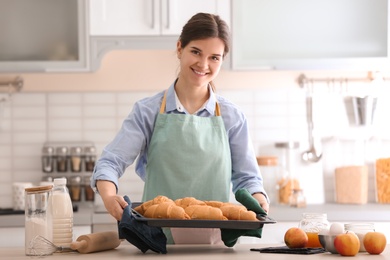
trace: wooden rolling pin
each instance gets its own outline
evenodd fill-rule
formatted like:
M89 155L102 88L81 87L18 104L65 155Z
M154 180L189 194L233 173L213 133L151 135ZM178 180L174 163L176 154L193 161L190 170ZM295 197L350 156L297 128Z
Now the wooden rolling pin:
M97 252L107 250L113 249L119 246L121 242L118 235L118 232L114 231L108 231L104 232L100 232L84 235L79 236L76 241L74 241L70 244L70 248L84 254L87 253Z

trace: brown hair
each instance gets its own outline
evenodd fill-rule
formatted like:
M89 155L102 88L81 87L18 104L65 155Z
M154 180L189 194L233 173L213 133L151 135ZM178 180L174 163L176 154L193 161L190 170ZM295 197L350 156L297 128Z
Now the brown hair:
M224 56L229 52L230 48L230 32L227 23L223 20L217 15L206 13L198 13L193 16L190 19L184 26L181 33L179 40L183 48L191 42L191 41L196 40L208 38L218 38L223 41L225 46L224 51Z

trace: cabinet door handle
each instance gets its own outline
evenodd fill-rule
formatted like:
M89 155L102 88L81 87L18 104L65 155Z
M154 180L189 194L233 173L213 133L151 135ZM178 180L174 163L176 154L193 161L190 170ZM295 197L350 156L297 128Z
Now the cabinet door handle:
M151 24L151 28L154 29L155 27L155 14L154 16L155 10L155 0L151 0L152 5L151 12L152 17Z
M166 29L169 29L170 27L170 0L167 0L167 13L166 11L167 17L167 22Z

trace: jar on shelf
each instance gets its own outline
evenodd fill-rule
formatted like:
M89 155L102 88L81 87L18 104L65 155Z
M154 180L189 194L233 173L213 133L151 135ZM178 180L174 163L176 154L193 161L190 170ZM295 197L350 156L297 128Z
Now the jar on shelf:
M271 204L278 201L278 196L277 183L280 173L280 168L278 164L278 158L275 156L261 156L257 157L257 162L259 166L260 172L262 176L263 180L263 186L267 194Z
M90 176L85 176L83 180L84 193L85 197L85 201L94 201L95 197L95 193L90 184Z
M290 198L292 195L294 189L301 189L300 184L298 173L296 171L295 163L298 159L298 155L297 150L299 147L299 142L282 142L280 143L275 143L275 147L279 150L280 154L279 156L280 160L281 168L281 173L277 181L278 197L278 203L285 205L290 205Z
M96 148L93 146L88 146L84 148L84 152L85 158L84 157L85 165L85 171L90 172L91 172L94 170L96 159Z
M60 146L62 147L57 147L56 152L56 156L57 172L67 172L68 168L68 147L64 146Z
M42 149L42 171L46 173L52 173L54 170L54 148L50 146L44 146Z
M351 231L355 233L358 237L360 242L360 247L359 252L366 252L363 242L365 234L369 232L375 232L374 223L350 223L348 224L344 224L344 227L346 231Z
M325 229L329 229L330 225L329 221L327 219L327 214L323 213L302 213L302 218L299 223L299 228L303 229L306 233L308 237L308 242L307 247L322 247L321 243L320 243L318 235L321 230Z
M82 148L77 146L78 147L71 147L70 154L71 171L74 172L81 172L82 160Z
M71 199L73 202L77 202L81 201L81 194L82 196L81 189L81 177L79 176L72 176L70 179L69 191Z

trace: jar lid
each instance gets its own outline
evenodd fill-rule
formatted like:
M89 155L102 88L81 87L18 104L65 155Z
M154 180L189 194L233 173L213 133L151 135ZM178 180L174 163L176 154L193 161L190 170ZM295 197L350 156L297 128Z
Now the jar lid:
M49 185L45 186L39 186L27 188L25 188L26 193L27 192L43 192L51 190L53 186L52 185Z
M77 146L78 147L71 147L70 153L72 154L70 155L81 155L82 151L82 148Z
M276 166L278 163L278 158L274 156L258 156L260 157L256 157L258 165L265 166Z
M48 146L44 146L42 149L42 154L45 155L50 155L54 154L54 147Z
M67 155L68 151L68 147L64 146L62 147L57 147L56 150L57 155Z
M84 153L87 155L94 155L96 152L96 148L93 146L88 146L84 148Z
M275 147L277 148L281 148L294 149L299 148L299 142L295 142L292 141L288 142L281 142L275 143Z

